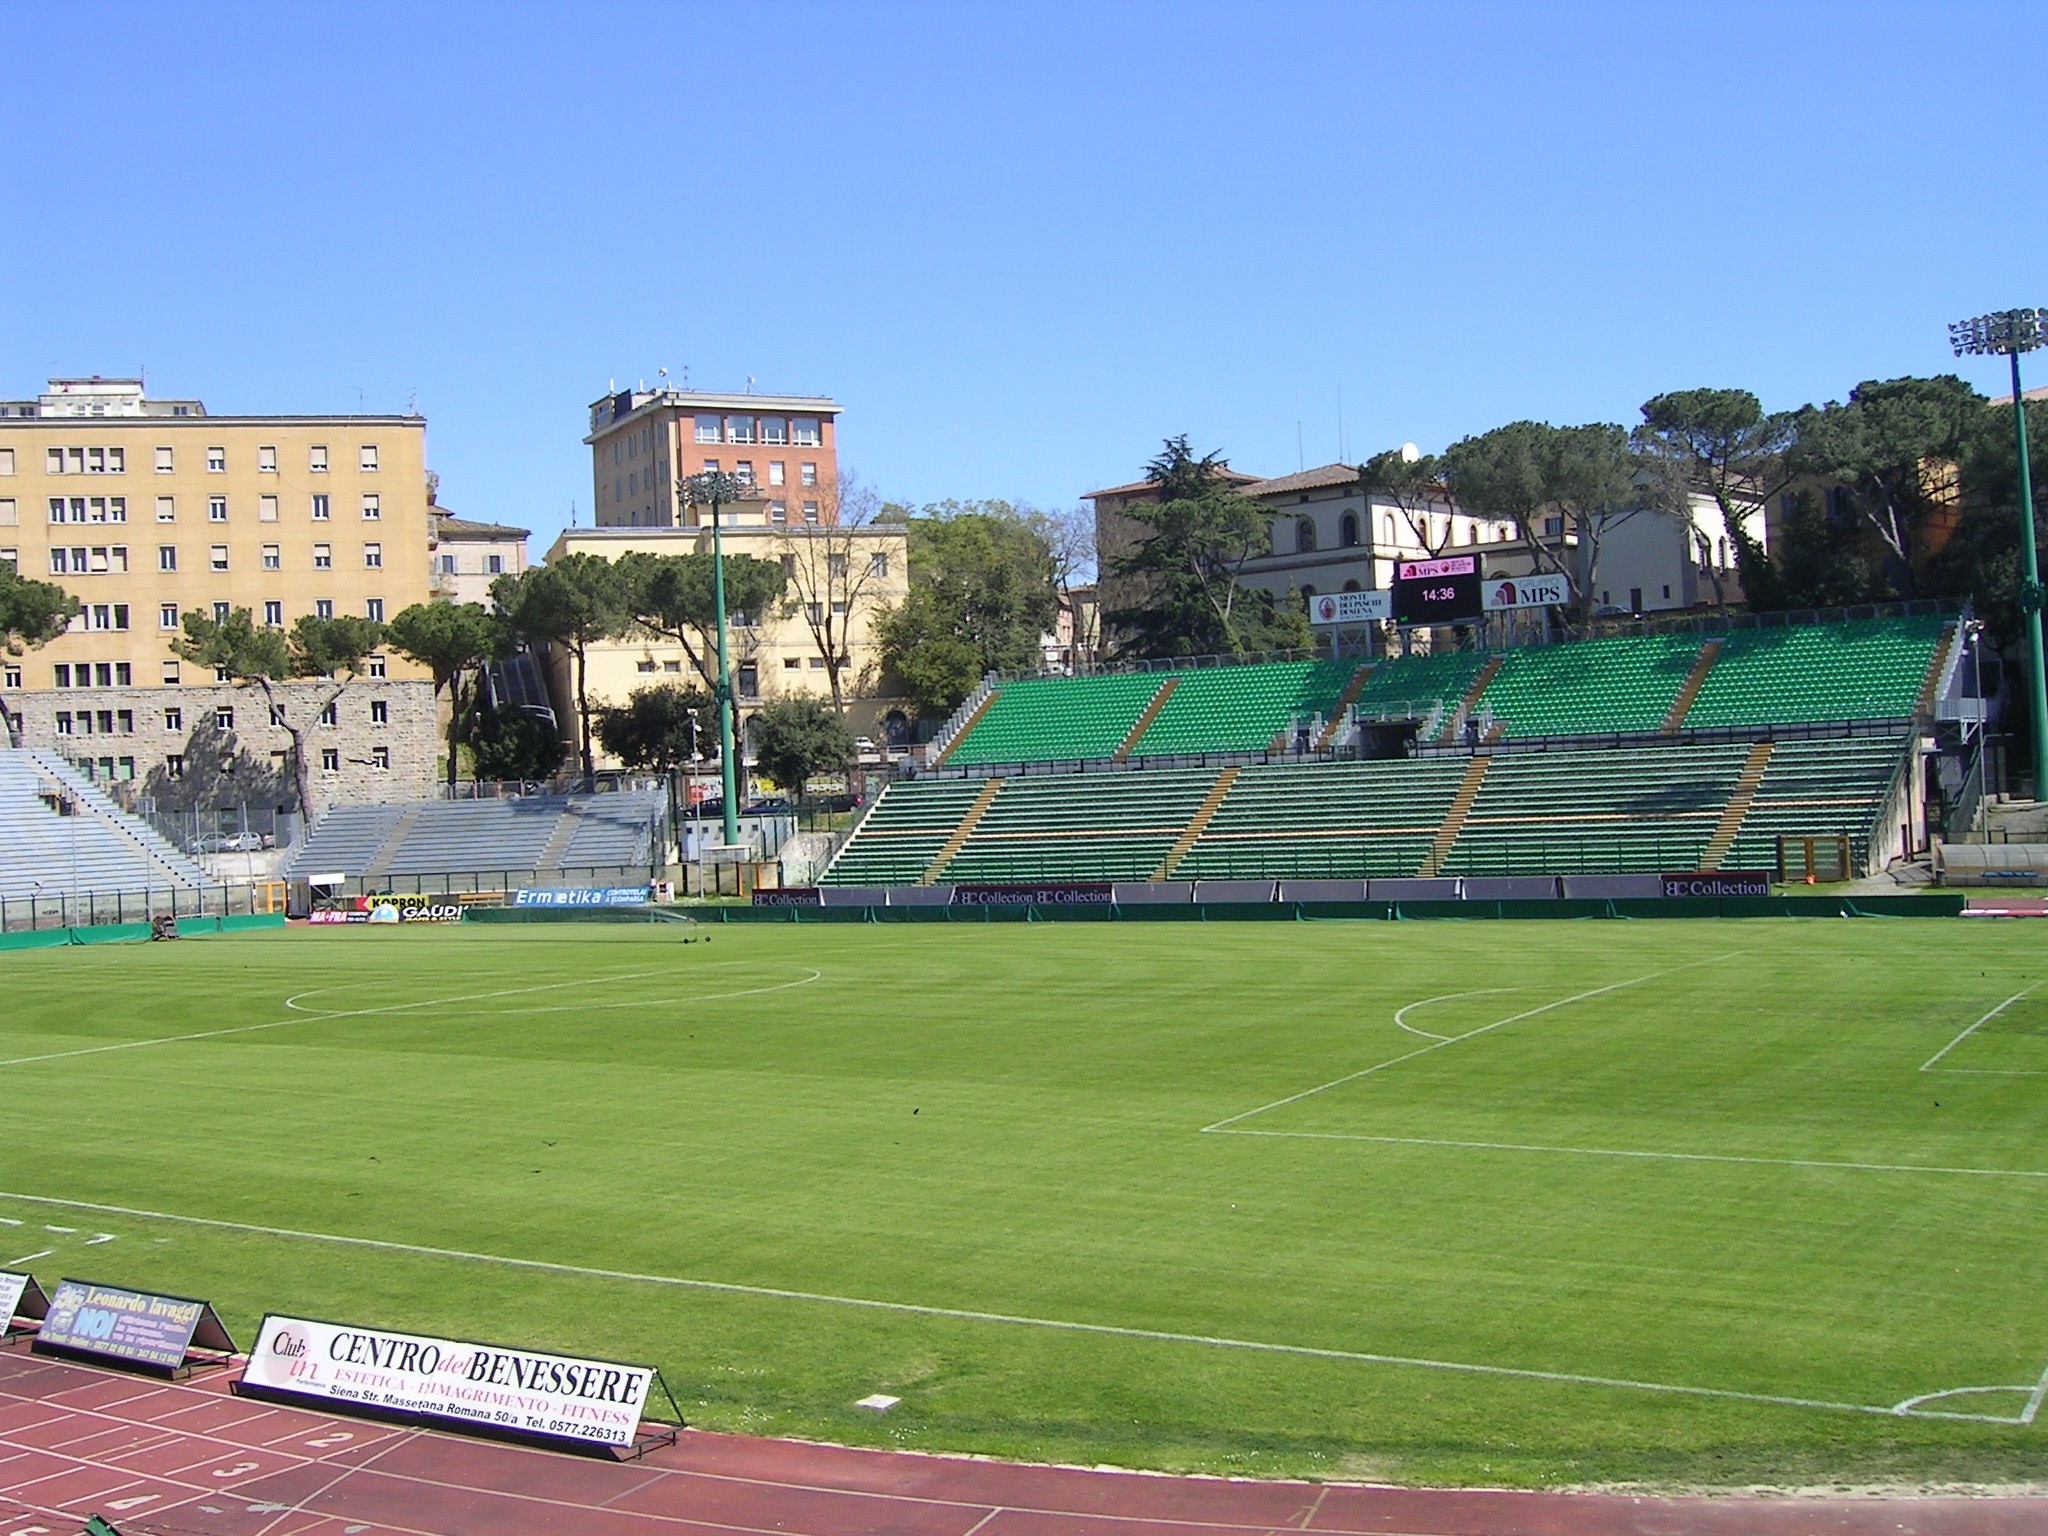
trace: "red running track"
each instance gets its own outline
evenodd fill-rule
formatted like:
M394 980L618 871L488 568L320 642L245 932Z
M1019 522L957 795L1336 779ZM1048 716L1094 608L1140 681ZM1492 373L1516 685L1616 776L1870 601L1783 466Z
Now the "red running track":
M695 1432L640 1461L618 1463L245 1401L227 1394L230 1372L180 1385L41 1358L0 1349L0 1536L74 1536L89 1513L106 1514L129 1536L723 1536L1247 1536L1286 1531L1387 1536L1903 1536L2035 1536L2048 1531L2048 1498L1819 1500L1695 1499L1436 1490L1167 1477L874 1451Z

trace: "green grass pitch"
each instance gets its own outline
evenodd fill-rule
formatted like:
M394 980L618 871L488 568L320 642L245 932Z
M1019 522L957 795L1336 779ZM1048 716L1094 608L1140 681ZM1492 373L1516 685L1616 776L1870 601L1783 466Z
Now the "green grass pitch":
M17 953L0 959L0 1263L212 1298L244 1342L265 1308L659 1363L693 1422L709 1427L1052 1460L1230 1472L1490 1484L2008 1481L2038 1477L2048 1450L2048 989L2039 928L2014 922L1750 921L732 927L685 945L674 928L549 927L322 931ZM873 1391L903 1398L885 1417L852 1406Z

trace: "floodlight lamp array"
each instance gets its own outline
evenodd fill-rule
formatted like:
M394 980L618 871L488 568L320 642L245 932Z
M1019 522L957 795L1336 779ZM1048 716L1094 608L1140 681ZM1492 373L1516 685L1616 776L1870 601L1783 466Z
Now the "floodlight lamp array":
M1989 314L1951 324L1949 330L1953 350L1956 355L2009 355L2030 352L2048 344L2048 309L2022 308Z
M731 504L744 498L745 487L737 477L717 471L707 471L686 478L682 485L684 500L689 505Z

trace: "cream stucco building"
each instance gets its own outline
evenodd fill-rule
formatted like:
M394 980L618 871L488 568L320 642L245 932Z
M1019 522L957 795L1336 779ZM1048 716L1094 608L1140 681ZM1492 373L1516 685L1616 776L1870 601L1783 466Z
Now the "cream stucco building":
M308 613L387 619L429 595L425 422L417 416L211 416L198 400L149 399L138 379L54 379L37 399L0 402L0 558L26 577L61 585L84 605L68 633L20 657L0 657L0 701L19 721L28 746L57 749L97 778L175 797L193 750L220 757L225 736L273 785L290 740L270 723L259 694L198 675L170 651L186 614L249 610L256 623L284 630ZM431 791L437 745L431 684L423 670L394 655L378 655L331 713L312 722L308 746L320 803L414 798ZM292 684L286 707L316 712L331 688ZM216 760L202 777L227 794Z

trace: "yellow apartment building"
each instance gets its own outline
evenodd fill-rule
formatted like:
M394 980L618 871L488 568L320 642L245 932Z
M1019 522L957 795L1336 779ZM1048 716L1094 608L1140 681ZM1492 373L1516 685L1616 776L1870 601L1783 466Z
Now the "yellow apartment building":
M736 615L730 630L730 655L737 712L742 722L763 704L783 696L831 696L826 637L844 659L841 670L847 718L855 732L879 740L906 739L913 713L905 700L885 696L874 620L908 595L906 533L901 525L776 524L764 497L720 510L726 556L748 555L782 564L787 583L783 597L769 612ZM622 703L636 689L664 682L708 688L699 666L683 646L661 638L629 637L593 645L586 660L591 709ZM577 552L612 560L630 552L684 554L710 551L714 542L706 511L704 525L675 528L604 527L567 530L549 548L548 563ZM556 647L544 660L566 734L575 735L573 659ZM699 646L700 653L715 677L715 652Z
M15 715L27 746L57 750L126 797L147 795L176 806L190 802L189 778L223 803L236 793L235 774L275 796L290 738L271 724L258 693L195 674L170 651L185 614L247 608L258 623L286 630L303 614L354 615L384 620L429 596L429 525L423 419L416 416L210 416L200 401L147 398L139 379L54 379L37 399L0 402L0 562L71 591L84 607L67 634L21 657L0 657L0 706ZM394 655L372 657L367 670L313 726L308 743L319 804L419 798L432 792L437 746L433 689L425 671ZM286 706L317 714L331 685L290 684Z

